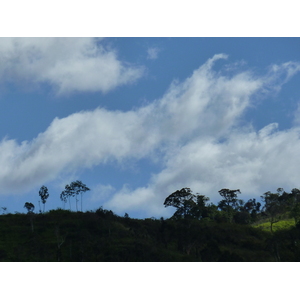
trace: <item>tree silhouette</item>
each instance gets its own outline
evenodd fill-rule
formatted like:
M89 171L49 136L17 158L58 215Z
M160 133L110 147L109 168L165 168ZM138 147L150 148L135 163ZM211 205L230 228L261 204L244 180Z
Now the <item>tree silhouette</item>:
M67 194L65 190L61 192L60 197L61 201L64 203L64 207L65 209L65 204L67 201Z
M250 218L251 216L251 221L255 221L260 210L261 204L260 202L256 202L256 199L249 199L244 205L242 209L240 210L243 212L249 214Z
M269 191L265 193L261 197L265 203L264 208L265 213L269 216L270 226L271 224L270 229L273 234L273 224L279 222L282 217L282 215L284 212L287 205L287 197L285 196L289 195L281 188L277 188L277 193L272 193Z
M296 225L300 220L300 190L296 188L292 189L291 193L290 193L292 205L291 207L290 216L294 218Z
M170 195L166 198L164 203L165 207L172 206L177 209L172 217L176 219L185 218L183 219L191 218L195 218L200 219L202 216L205 207L205 203L210 199L202 195L197 194L197 195L192 194L191 188L183 188L180 190L178 190Z
M229 222L232 222L233 216L235 211L239 211L237 210L242 206L243 202L242 200L237 199L237 194L239 194L241 193L239 189L235 190L226 189L222 189L218 191L219 193L223 198L218 204L218 206L221 210L226 212Z
M35 207L32 203L28 202L26 202L24 206L24 208L25 208L28 210L28 214L33 213Z
M48 189L47 187L43 185L40 189L39 191L39 195L43 204L43 212L45 212L45 205L46 201L49 196Z
M60 199L65 203L66 203L68 199L69 201L70 210L71 210L71 206L70 197L75 195L74 194L72 187L70 186L72 185L68 185L68 183L65 187L65 189L60 195Z
M33 216L34 214L33 212L35 207L32 203L28 202L26 202L24 206L24 208L26 208L28 212L26 213L28 214L30 219L31 227L32 232L34 232Z
M76 196L76 209L78 212L77 205L78 200L77 195L79 195L80 193L81 199L81 212L82 210L82 194L90 190L86 185L81 182L82 181L76 180L78 181L71 182L70 186L73 194L74 195Z
M82 210L82 194L85 192L90 190L86 185L81 182L82 181L77 180L70 183L65 186L65 190L61 193L60 197L63 202L66 203L69 198L70 209L71 211L71 206L70 197L76 197L76 209L78 212L78 208L77 204L78 200L77 196L80 194L81 198L81 212Z

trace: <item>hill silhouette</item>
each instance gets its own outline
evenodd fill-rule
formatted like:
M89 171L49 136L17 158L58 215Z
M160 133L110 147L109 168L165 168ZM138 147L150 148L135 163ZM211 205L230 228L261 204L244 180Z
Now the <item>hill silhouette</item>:
M243 262L300 261L300 190L294 188L289 194L282 189L278 189L276 193L267 192L262 196L264 205L254 199L245 202L237 198L240 190L221 189L219 192L223 199L217 205L210 203L208 197L198 194L194 195L189 188L184 188L173 193L164 200L165 207L171 206L177 209L172 217L167 219L162 218L158 219L152 218L140 219L130 218L126 212L123 217L116 215L113 211L100 208L94 211L81 212L62 209L51 210L47 212L34 213L34 204L25 202L26 213L5 214L5 209L0 217L0 261L15 262L45 261L50 262L80 262L87 261L94 262L98 261L107 262L163 262L182 261L205 262ZM42 196L47 195L48 191L44 186Z

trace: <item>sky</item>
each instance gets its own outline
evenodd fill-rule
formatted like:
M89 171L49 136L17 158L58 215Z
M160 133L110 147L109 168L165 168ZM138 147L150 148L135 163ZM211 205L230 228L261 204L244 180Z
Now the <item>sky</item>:
M82 180L91 190L83 195L83 210L94 210L102 206L122 216L126 213L135 218L170 217L174 210L163 206L164 199L179 188L188 187L195 193L206 194L214 204L221 200L218 191L223 188L240 189L242 199L258 198L269 190L275 192L279 186L289 192L293 188L300 188L300 92L300 38L187 38L122 37L100 38L7 38L0 38L0 207L5 207L9 213L20 212L25 214L24 202L32 202L38 212L39 190L42 185L47 186L50 194L46 204L46 210L64 207L59 197L65 186L75 180ZM71 210L75 210L75 203L73 199Z

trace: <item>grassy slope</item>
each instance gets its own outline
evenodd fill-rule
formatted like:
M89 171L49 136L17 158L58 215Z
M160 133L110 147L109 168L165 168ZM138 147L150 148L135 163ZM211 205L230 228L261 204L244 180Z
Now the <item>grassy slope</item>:
M289 229L295 226L295 220L290 218L288 219L283 219L279 221L278 222L273 224L273 231L275 232L279 230L282 230ZM270 231L270 227L271 225L269 221L258 224L252 226L256 228L260 228L264 230L265 231Z

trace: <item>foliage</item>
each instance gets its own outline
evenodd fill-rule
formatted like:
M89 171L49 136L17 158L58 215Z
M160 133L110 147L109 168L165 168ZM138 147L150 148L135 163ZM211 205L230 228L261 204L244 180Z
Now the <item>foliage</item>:
M240 194L241 193L239 189L235 190L226 189L222 189L218 192L223 198L224 199L219 202L218 206L222 211L226 212L227 216L229 222L232 222L234 215L235 211L239 210L243 203L243 201L236 198L238 193Z
M202 195L197 194L197 195L192 194L191 188L183 188L180 190L178 190L166 198L164 203L165 207L172 206L177 208L173 216L174 219L179 219L183 218L186 219L191 218L202 219L204 211L206 202L209 201L209 198Z
M300 190L295 188L293 188L290 194L289 203L288 203L290 207L290 216L293 217L296 223L299 223L300 219Z
M12 214L0 215L0 234L2 238L0 242L0 261L59 261L63 262L72 261L166 261L216 261L233 259L243 261L273 261L272 252L264 250L265 242L269 236L268 232L263 233L258 229L249 232L249 227L235 224L219 224L214 222L208 223L203 220L191 219L158 219L150 218L143 220L118 216L109 210L101 208L94 212L72 212L68 210L52 210L43 214L34 215L34 231L28 230L28 218L26 214ZM255 244L251 254L248 249L251 243Z
M28 214L33 213L35 207L32 203L28 202L26 202L24 206L24 208L26 208L28 212Z
M293 226L283 232L282 229L274 229L273 233L245 224L243 225L226 221L226 213L218 211L221 215L225 213L225 219L221 221L207 217L199 219L195 218L178 218L162 219L148 218L143 220L131 218L127 215L122 218L111 211L101 207L97 210L83 213L60 209L52 210L43 214L29 214L29 217L34 216L34 231L27 230L29 220L27 214L10 214L0 215L0 234L2 238L0 242L0 261L7 261L114 261L216 261L295 261L300 259L300 237L300 230ZM212 211L216 212L214 206L208 205ZM208 215L213 216L210 211Z
M82 210L82 194L90 190L86 185L81 182L82 181L77 180L77 181L70 182L72 183L65 186L65 190L61 192L60 196L61 202L62 200L65 204L69 199L69 203L70 209L71 211L71 203L70 198L75 196L76 200L76 211L78 211L78 206L77 208L78 199L77 197L80 193L81 199L81 212Z
M45 205L46 201L49 196L48 188L47 187L43 185L40 189L39 191L39 195L43 204L43 210L45 213Z
M264 211L269 218L270 224L270 230L273 231L273 224L278 222L289 207L290 205L290 199L289 194L285 192L282 188L278 188L276 193L271 193L270 191L266 192L263 196L261 196L263 200L265 203L264 207Z
M81 212L82 210L82 194L90 190L86 185L81 182L82 181L76 180L78 181L71 182L70 187L72 195L75 195L76 197L76 209L78 212L77 203L78 202L77 195L79 195L80 193L81 199Z
M34 214L34 204L26 202L24 206L28 213L4 214L0 215L0 261L58 261L62 262L73 261L168 261L221 261L300 261L300 216L299 212L300 202L300 190L294 189L288 193L279 188L276 193L267 192L263 195L264 205L261 209L261 203L252 198L245 202L237 198L241 191L225 189L218 191L223 198L217 205L209 202L209 198L203 195L195 194L188 188L184 188L171 194L164 202L165 207L175 207L175 212L171 218L167 219L146 218L145 220L130 218L126 212L123 218L110 211L101 207L95 211L79 212L61 209L51 210L43 214ZM60 198L65 202L87 190L81 182L75 181L65 187Z

